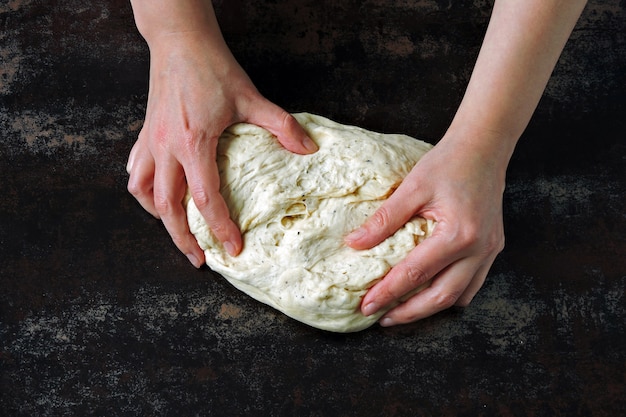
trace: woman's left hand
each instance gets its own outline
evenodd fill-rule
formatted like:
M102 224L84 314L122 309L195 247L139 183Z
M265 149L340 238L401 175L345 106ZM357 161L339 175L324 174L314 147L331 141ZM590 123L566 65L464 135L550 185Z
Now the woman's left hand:
M455 145L445 138L423 157L388 200L358 229L346 237L347 244L356 249L366 249L376 245L391 235L414 216L435 220L437 224L432 235L419 244L406 258L394 267L383 279L370 289L362 301L361 310L364 315L370 315L383 308L400 302L406 295L427 281L432 280L429 287L407 299L387 312L380 320L381 326L388 326L416 321L453 306L467 306L483 284L489 270L497 255L504 247L502 208L502 199L504 188L504 168L487 152L483 153L469 146Z

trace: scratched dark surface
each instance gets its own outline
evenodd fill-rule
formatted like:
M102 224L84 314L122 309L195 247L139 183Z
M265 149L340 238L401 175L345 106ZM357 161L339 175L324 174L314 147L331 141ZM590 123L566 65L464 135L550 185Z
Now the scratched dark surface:
M244 296L208 270L195 271L175 248L161 224L146 214L126 191L126 158L142 124L147 93L148 50L135 29L129 4L124 1L0 1L0 410L7 416L107 415L326 416L619 416L626 407L625 283L626 279L626 5L624 1L591 1L576 28L510 166L504 209L507 243L475 301L466 310L451 310L415 324L389 329L376 326L357 334L335 335L312 329ZM489 17L491 2L407 1L343 1L278 0L267 2L215 2L230 47L264 95L291 111L307 111L379 131L406 133L435 143L444 132L462 96Z

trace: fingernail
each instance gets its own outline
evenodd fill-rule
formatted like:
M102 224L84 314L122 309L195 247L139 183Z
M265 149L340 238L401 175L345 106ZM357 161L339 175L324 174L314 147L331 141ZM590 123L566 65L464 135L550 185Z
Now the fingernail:
M385 327L389 327L395 325L395 321L392 319L387 317L382 319L379 322L380 326Z
M375 313L379 309L378 305L374 302L371 302L363 307L362 311L365 316L369 316Z
M303 146L308 150L312 152L316 152L319 148L316 143L311 140L311 139L307 137L306 136L302 142Z
M195 255L191 254L188 254L186 255L188 259L194 266L194 267L199 268L201 265L198 259Z
M235 256L236 254L235 245L228 241L227 241L223 243L224 249L230 254L228 255Z

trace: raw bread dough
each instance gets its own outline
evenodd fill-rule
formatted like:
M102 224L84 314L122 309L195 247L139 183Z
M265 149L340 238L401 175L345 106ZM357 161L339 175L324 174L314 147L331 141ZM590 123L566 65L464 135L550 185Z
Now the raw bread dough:
M293 115L319 147L319 151L310 155L298 155L285 150L273 135L260 127L248 124L236 124L226 130L219 141L217 158L221 181L221 192L230 210L231 217L241 230L244 244L242 252L236 257L231 257L214 237L188 194L185 201L190 229L205 253L207 265L227 279L230 283L250 296L275 308L295 319L321 329L338 332L351 332L361 330L376 322L385 311L366 317L360 313L360 302L366 291L434 230L434 222L415 217L392 236L372 249L357 251L345 245L344 237L363 223L397 187L414 165L432 146L407 136L375 133L357 127L342 125L316 115L302 113Z

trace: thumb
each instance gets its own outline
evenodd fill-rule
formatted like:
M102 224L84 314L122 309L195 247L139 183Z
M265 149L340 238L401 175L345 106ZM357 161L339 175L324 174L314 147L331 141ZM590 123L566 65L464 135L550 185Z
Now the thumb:
M361 226L346 236L345 241L347 245L357 250L368 249L375 246L385 240L403 226L414 216L417 211L414 198L410 198L405 189L409 187L403 187L404 182Z
M289 151L299 154L309 154L317 151L318 147L312 139L311 139L293 116L285 110L265 99L262 97L260 102L251 105L252 112L247 117L248 122L264 128L276 136L279 142Z

